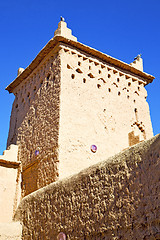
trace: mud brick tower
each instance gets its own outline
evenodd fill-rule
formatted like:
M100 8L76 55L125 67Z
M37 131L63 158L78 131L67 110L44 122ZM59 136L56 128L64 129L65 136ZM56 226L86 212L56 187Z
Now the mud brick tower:
M143 71L143 64L141 56L137 56L133 63L127 64L123 62L78 42L67 27L66 22L61 21L53 37L26 69L19 69L17 78L6 88L9 92L15 95L10 122L10 127L7 145L16 144L20 147L18 157L22 164L22 181L23 195L26 195L56 180L78 172L82 169L107 158L139 142L152 137L153 135L148 104L146 101L147 93L144 87L155 78Z

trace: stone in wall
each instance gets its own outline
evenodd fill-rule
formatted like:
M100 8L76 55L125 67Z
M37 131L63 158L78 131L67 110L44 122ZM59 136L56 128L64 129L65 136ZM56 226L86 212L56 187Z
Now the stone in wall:
M15 219L21 221L23 225L23 240L48 239L57 239L58 234L62 232L66 234L68 240L116 240L121 239L126 240L130 239L135 240L149 240L153 239L156 240L160 239L160 213L159 215L160 204L160 134L153 138L138 144L129 149L93 166L84 170L78 174L73 176L49 185L25 197L22 201L17 211Z

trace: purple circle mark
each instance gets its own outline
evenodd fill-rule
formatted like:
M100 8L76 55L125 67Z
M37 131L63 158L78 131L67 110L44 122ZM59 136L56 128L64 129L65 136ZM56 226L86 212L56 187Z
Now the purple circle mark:
M66 240L66 235L62 232L60 232L57 237L58 240Z
M96 153L97 149L97 146L95 145L91 145L91 151L94 153Z
M35 152L35 156L39 155L39 150L36 150Z

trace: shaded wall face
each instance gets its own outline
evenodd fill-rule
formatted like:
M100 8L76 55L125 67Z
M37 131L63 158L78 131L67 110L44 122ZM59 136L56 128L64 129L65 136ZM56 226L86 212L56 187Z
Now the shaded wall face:
M56 180L58 176L58 146L59 124L59 105L60 83L60 60L59 55L51 52L26 80L24 81L16 88L14 93L16 97L13 105L9 135L8 140L8 145L14 142L19 145L19 159L22 163L22 181L23 195L25 195Z
M115 154L130 146L153 136L149 110L146 100L147 93L144 87L144 81L136 76L132 75L106 63L100 60L68 46L64 44L61 52L62 66L61 64L62 77L61 83L60 136L59 140L60 144L60 178L77 172L86 167ZM90 149L91 145L97 145L97 152L93 153Z
M50 185L23 199L17 211L16 220L21 220L23 223L23 234L24 240L39 239L57 239L58 232L64 232L69 240L93 240L138 239L142 239L146 240L153 239L159 239L160 229L160 216L159 212L160 202L160 195L159 197L160 185L159 179L160 173L160 136L157 136L150 140L139 144L107 160L89 168L76 175L71 178L51 184Z

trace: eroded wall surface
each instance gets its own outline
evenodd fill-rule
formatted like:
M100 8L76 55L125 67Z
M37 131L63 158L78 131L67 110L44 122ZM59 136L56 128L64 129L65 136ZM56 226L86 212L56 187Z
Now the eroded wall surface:
M8 140L8 145L15 142L19 147L19 159L22 163L22 194L23 196L32 192L54 181L58 178L58 146L59 124L59 111L60 79L60 59L55 49L50 52L33 72L22 82L14 89L15 99L14 103L13 103Z
M59 41L44 57L34 68L34 61L32 62L29 73L23 72L24 77L12 90L15 96L15 100L13 104L10 125L8 140L8 145L12 143L19 145L19 159L22 163L22 196L26 195L58 179L77 173L83 169L99 161L109 157L141 141L148 139L153 136L152 128L148 104L146 101L147 93L144 87L147 83L146 79L125 70L108 63L97 57L93 56L94 51L90 48L87 50L80 50L66 43ZM97 149L96 154L91 151L91 145L96 145Z
M160 135L157 136L147 141L140 143L121 153L114 156L87 169L72 177L51 184L25 197L22 201L16 213L16 220L21 220L23 224L23 240L40 239L49 239L56 240L59 232L63 232L67 235L67 239L78 240L114 240L121 239L125 240L132 239L144 239L142 240L160 239L160 213L159 215L160 204Z

